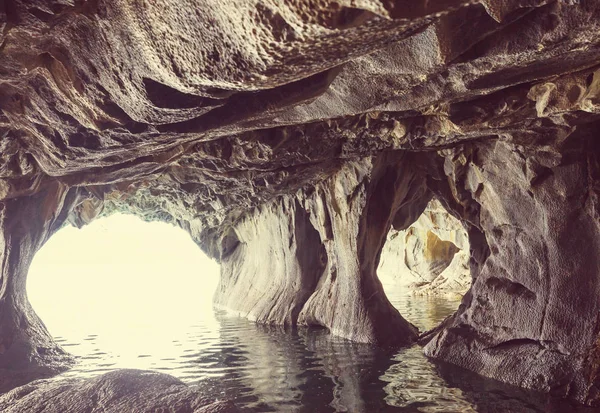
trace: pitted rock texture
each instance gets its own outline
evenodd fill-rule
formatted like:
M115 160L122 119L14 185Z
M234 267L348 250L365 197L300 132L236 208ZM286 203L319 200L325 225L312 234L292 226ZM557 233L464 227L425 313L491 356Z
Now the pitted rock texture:
M600 245L600 205L598 197L600 170L600 149L595 143L595 135L587 135L570 138L557 149L528 148L499 141L493 141L463 149L460 153L449 151L445 156L445 167L451 178L445 190L458 190L460 202L450 207L466 218L476 209L478 222L473 223L486 237L478 244L482 261L473 266L473 285L465 297L456 315L445 323L425 348L425 353L516 385L548 391L589 401L596 399L599 384L596 367L598 351L598 320L600 284L600 262L595 252Z
M404 230L414 223L434 195L466 228L470 245L469 264L473 284L456 316L442 325L426 348L426 353L501 380L539 390L559 389L562 394L591 404L598 401L598 202L598 133L600 122L600 4L594 0L401 0L187 1L59 0L5 0L0 7L0 368L52 372L69 365L69 356L55 344L27 301L24 283L31 258L50 235L64 224L84 225L98 216L118 210L173 223L187 230L202 249L222 262L223 274L217 304L264 323L325 326L333 333L353 340L390 345L411 344L417 333L386 300L375 273L389 228ZM239 296L251 286L263 292ZM264 270L257 263L255 255L265 258Z
M438 201L433 199L416 222L411 225L408 229L400 231L391 228L381 254L381 258L377 272L379 278L393 288L397 288L416 294L444 294L463 295L471 285L471 277L468 263L470 248L466 231L460 222L446 211Z
M210 400L202 396L201 388L186 385L174 377L161 373L138 370L118 370L90 379L39 380L17 388L0 396L0 411L7 413L91 413L95 412L116 413L128 412L151 413L159 412L168 413L236 413L241 411L231 402Z

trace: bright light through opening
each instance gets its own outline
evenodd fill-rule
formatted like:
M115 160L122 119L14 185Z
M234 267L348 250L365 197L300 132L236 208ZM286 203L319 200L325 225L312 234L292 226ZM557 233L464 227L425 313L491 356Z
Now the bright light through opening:
M129 215L114 215L98 220L81 229L66 227L57 232L35 256L28 275L27 289L30 302L53 336L70 343L83 341L88 337L101 337L101 342L95 341L94 346L116 354L122 360L138 357L142 352L169 356L169 345L183 328L200 323L215 322L212 307L212 298L218 282L219 266L202 252L185 231L165 223L148 223ZM138 367L136 363L122 362L117 367ZM66 348L73 353L89 351L82 348Z

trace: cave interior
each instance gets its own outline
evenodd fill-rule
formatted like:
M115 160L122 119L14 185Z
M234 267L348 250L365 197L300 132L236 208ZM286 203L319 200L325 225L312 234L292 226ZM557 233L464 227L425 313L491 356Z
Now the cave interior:
M479 1L371 0L217 1L207 0L129 2L125 0L5 0L0 11L0 374L23 372L42 378L71 367L73 358L55 342L26 299L27 271L35 254L56 231L68 224L80 227L115 211L173 224L187 231L199 248L221 264L221 277L213 305L258 323L290 328L321 327L344 339L386 347L421 345L427 356L515 386L553 394L592 406L600 401L600 115L600 2L589 0L483 0ZM376 273L389 232L409 229L434 199L466 232L468 282L458 311L433 330L421 332L389 304Z

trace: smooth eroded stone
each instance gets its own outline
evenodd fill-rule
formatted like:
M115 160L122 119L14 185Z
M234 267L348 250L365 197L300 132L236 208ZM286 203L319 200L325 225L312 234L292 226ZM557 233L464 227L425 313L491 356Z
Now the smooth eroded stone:
M233 413L241 411L231 402L211 400L203 397L201 387L189 386L171 376L156 372L137 370L117 370L89 379L65 379L39 380L17 388L0 396L0 411L7 413L88 413L100 411L107 413L135 412L144 413L162 412L167 413Z
M377 271L379 278L393 286L406 292L417 294L444 294L461 295L467 291L471 283L471 276L468 261L470 249L467 232L461 222L447 212L438 200L432 199L419 218L409 228L402 230L390 229L384 246L381 253L381 258Z

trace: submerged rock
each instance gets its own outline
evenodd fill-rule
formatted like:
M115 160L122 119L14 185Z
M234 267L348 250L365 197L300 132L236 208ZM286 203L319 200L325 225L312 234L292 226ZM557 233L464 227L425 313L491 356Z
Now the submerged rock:
M174 377L161 373L138 370L116 370L91 379L65 379L39 380L17 388L0 396L0 411L8 413L89 413L100 411L107 413L137 412L142 413L230 413L241 412L233 403L226 401L214 401L203 397L201 388L186 385Z

